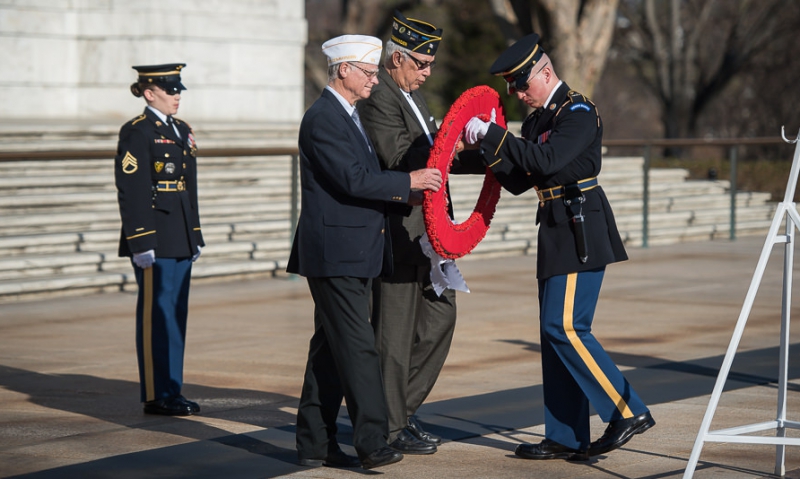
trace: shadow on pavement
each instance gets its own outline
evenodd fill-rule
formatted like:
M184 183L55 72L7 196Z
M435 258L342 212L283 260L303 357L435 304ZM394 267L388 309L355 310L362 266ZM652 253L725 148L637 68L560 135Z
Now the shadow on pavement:
M296 407L297 398L259 391L186 385L186 394L200 401L204 409L198 420L143 415L138 400L138 383L76 374L43 374L0 365L0 386L29 396L30 401L41 406L79 414L131 428L178 436L187 439L186 443L119 455L14 477L21 478L120 478L159 477L182 478L241 477L275 477L303 470L296 463L294 444L294 414L282 409ZM483 436L504 433L543 424L542 385L531 386L425 404L419 411L420 418L430 431L450 441L478 442L483 446L514 452L509 443ZM635 368L625 371L625 375L647 404L666 403L709 394L713 388L723 357L717 356L684 362L665 361L654 357L612 353L611 356L618 365ZM776 383L778 347L738 353L725 390ZM340 442L348 447L352 444L352 430L343 408L340 418ZM537 351L538 344L516 341L506 341ZM225 428L224 424L233 424L249 432L232 433ZM800 355L800 344L791 345L790 356ZM790 384L791 391L800 391L800 385ZM539 436L530 438L530 442L539 441Z

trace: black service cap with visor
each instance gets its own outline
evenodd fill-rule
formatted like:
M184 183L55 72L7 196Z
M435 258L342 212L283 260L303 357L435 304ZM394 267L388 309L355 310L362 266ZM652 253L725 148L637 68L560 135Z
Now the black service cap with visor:
M175 63L171 64L149 65L134 66L132 68L138 72L138 81L131 85L131 90L134 95L141 98L144 86L151 84L156 85L165 90L169 95L173 95L187 89L181 82L180 72L187 65L180 63Z
M532 69L539 61L544 53L542 49L538 44L540 38L538 34L533 33L524 37L506 49L497 59L490 68L490 73L496 76L503 76L507 84L509 94L513 94L517 91L523 91L527 89L527 82Z

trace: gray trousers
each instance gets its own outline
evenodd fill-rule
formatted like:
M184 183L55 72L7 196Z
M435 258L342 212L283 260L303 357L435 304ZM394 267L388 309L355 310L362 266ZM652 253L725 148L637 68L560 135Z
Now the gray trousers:
M454 331L456 319L455 291L449 289L437 296L430 282L430 267L395 263L393 277L375 280L372 321L375 332L375 345L380 357L389 421L389 442L393 441L401 430L406 427L408 417L416 413L433 388L448 354Z

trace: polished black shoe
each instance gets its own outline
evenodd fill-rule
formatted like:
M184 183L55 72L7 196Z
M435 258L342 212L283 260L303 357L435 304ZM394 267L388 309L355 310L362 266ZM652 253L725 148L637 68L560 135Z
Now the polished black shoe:
M573 449L548 439L544 439L540 444L519 444L514 453L518 456L527 459L541 460L552 459L563 459L573 461L586 461L589 457L585 450L579 450Z
M643 433L655 425L655 421L649 411L632 418L613 421L609 423L603 435L598 440L591 443L588 452L590 456L594 456L606 453L625 445L634 435Z
M364 469L371 469L395 463L403 459L404 455L387 446L385 446L374 451L360 459L361 465Z
M199 404L193 401L187 400L184 396L180 395L176 398L176 399L184 401L185 403L189 405L193 413L198 413L200 412L200 408Z
M176 397L159 400L146 402L144 404L144 413L148 414L152 414L172 416L188 416L193 414L192 406Z
M301 466L312 467L318 467L322 466L338 468L355 468L361 466L361 461L356 457L345 454L341 449L330 454L323 459L302 458L298 460Z
M418 439L405 429L403 429L398 434L396 438L389 446L393 449L404 454L417 455L425 455L437 452L437 445L422 441Z
M424 431L422 427L415 417L411 415L408 419L406 430L419 440L430 444L439 445L442 441L441 437L431 433Z

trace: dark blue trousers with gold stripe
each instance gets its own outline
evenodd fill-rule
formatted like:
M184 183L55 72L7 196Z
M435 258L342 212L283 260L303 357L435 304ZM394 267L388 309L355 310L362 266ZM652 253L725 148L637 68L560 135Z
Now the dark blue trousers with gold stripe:
M183 366L190 283L192 264L191 259L157 258L153 266L145 270L133 265L137 282L139 288L136 312L136 342L142 402L164 399L180 395L183 381Z
M591 441L589 422L590 402L604 422L633 417L649 411L591 332L593 318L605 270L601 269L555 276L539 281L540 325L546 438L568 447L576 449L586 449Z

